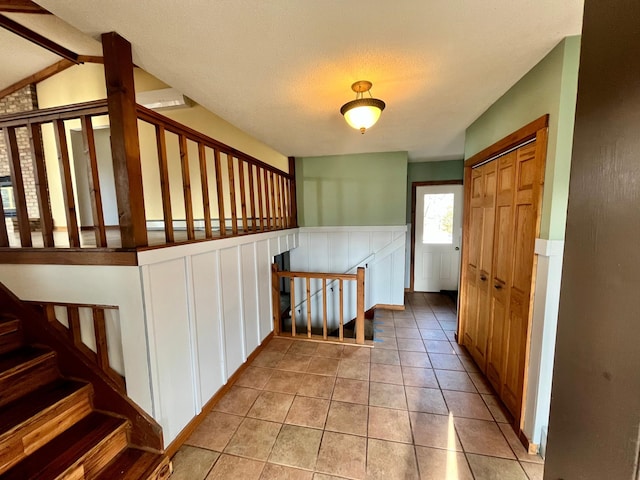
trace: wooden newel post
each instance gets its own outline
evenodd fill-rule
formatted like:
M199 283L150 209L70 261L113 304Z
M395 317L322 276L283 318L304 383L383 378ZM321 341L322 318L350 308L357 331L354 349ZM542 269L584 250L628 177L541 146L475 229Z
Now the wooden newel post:
M134 248L147 245L147 238L139 141L138 130L131 44L115 32L102 34L102 40L108 109L110 124L111 144L120 229L123 248Z
M365 271L364 267L358 267L357 272L357 306L356 329L356 344L364 344L365 338L365 331L364 300L364 293Z
M272 291L273 313L274 335L277 336L280 334L281 323L280 314L280 291L278 269L278 265L274 263L272 266Z
M291 228L298 228L297 211L296 184L295 167L295 157L288 157L289 163L289 174L291 175L290 182L290 193L289 191L290 199L289 214L291 218L290 225Z

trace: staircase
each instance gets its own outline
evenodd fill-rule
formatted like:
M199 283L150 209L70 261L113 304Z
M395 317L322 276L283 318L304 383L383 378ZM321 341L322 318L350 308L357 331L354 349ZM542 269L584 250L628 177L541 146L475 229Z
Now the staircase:
M0 480L54 479L77 480L164 480L170 476L169 460L162 455L130 446L132 423L127 418L95 408L93 383L61 375L57 352L44 345L27 344L23 321L5 308L5 304L0 301Z

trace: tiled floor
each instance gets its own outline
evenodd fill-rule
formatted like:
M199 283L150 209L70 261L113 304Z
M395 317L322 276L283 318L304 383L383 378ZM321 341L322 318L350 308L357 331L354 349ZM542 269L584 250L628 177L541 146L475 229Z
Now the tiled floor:
M542 480L543 465L540 457L528 455L507 422L507 415L466 352L453 342L456 324L455 307L447 297L437 294L412 294L407 296L406 310L401 312L378 311L375 322L377 340L373 349L277 339L271 341L175 456L173 480L254 479L329 479L516 480Z

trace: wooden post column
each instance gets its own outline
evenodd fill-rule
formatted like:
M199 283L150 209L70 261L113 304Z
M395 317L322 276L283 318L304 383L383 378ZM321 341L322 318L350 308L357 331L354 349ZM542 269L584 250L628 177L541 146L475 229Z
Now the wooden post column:
M290 187L290 204L288 213L291 217L290 228L298 228L297 209L296 184L295 167L295 157L288 157L289 163Z
M102 34L102 39L107 96L111 133L111 144L120 229L123 248L134 248L147 245L147 236L145 216L141 165L135 95L131 44L125 39L114 32Z

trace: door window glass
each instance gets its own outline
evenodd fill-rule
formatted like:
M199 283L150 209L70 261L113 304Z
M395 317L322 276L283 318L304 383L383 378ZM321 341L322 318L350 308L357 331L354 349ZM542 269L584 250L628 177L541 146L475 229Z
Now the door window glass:
M423 244L453 244L453 225L454 197L454 193L445 193L443 194L424 194L424 200L423 223Z

